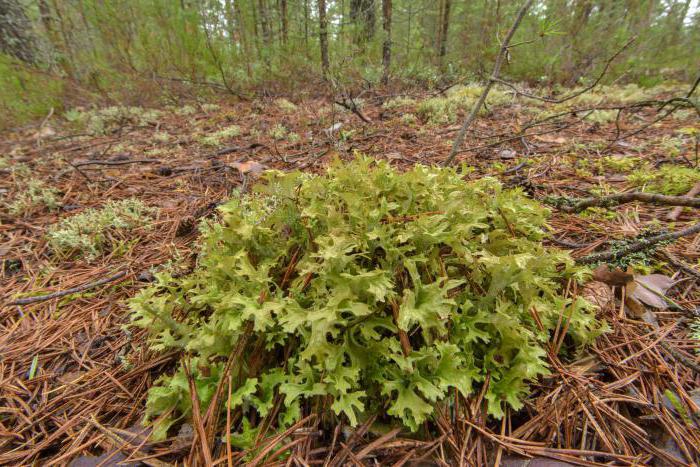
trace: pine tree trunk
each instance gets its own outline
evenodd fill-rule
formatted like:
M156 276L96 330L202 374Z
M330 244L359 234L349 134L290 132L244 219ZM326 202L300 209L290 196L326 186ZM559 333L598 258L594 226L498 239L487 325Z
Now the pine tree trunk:
M287 4L287 0L281 0L280 8L281 12L282 39L283 44L287 44L288 34L288 27Z
M258 7L259 13L264 44L266 47L270 47L271 34L268 16L267 6L265 0L258 0Z
M321 53L322 71L324 80L328 80L329 67L328 38L326 12L326 4L325 0L318 0L319 26L319 37Z
M440 42L439 57L440 65L442 66L444 57L445 57L447 49L447 42L449 27L449 21L451 4L451 0L444 0L444 5L442 13L441 23L440 30Z
M385 34L383 46L382 63L383 61L383 72L381 81L385 86L388 82L391 62L391 50L392 44L391 37L392 15L392 0L382 0L383 24L383 29Z
M28 19L21 3L17 0L0 0L0 51L12 56L28 64L36 64L36 55L35 42L32 33L32 25Z

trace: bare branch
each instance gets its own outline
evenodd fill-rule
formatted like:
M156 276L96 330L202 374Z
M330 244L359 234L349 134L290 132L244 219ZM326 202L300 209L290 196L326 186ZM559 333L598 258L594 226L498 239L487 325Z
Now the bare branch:
M452 164L463 143L467 130L475 119L483 105L491 89L498 78L500 73L504 58L507 54L510 42L515 33L534 0L527 0L518 12L516 18L506 36L502 44L498 55L490 78L478 101L467 118L462 125L459 132L454 141L452 148L448 157L443 164L443 166L448 166Z
M557 99L534 95L521 90L511 83L499 78L494 79L495 82L506 86L512 89L517 94L528 98L550 103L557 104L565 102L581 95L591 90L597 86L605 75L613 61L637 39L633 37L620 49L608 59L603 69L594 82L588 86L567 96Z

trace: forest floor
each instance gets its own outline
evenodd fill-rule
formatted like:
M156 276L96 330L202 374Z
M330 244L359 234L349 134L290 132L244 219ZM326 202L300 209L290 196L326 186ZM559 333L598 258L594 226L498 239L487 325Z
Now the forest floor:
M263 168L320 172L332 158L350 159L355 150L400 167L438 163L446 159L465 109L442 121L424 122L438 114L419 108L425 93L415 102L366 97L361 108L363 119L322 99L296 103L271 99L240 103L169 108L145 117L140 109L118 117L73 114L71 123L54 116L40 125L4 133L0 142L0 260L0 465L56 464L91 465L120 461L157 465L188 457L197 435L185 424L177 435L157 444L147 440L140 425L147 391L159 374L172 368L179 355L146 351L144 331L130 328L126 300L152 280L154 270L186 271L193 267L197 252L198 220L216 215L216 205L237 189L244 191ZM268 464L317 465L333 459L337 465L450 465L461 456L475 466L496 462L525 466L513 456L543 457L580 465L617 464L687 465L700 459L698 345L690 326L700 305L700 235L694 234L636 255L632 263L640 277L656 272L674 280L667 294L676 305L649 309L642 317L631 312L617 290L589 288L610 328L582 359L566 364L551 356L552 374L536 382L524 409L499 421L484 418L475 396L472 419L440 419L435 439L414 439L404 432L378 437L366 426L343 438L307 418L289 434L289 456L283 461L268 456ZM516 100L493 107L474 124L458 160L473 168L467 179L493 175L509 186L519 186L536 199L566 196L575 198L640 190L683 196L698 181L698 117L682 110L636 135L625 136L659 116L654 107L631 108L617 124L612 110L570 113L528 129L526 123L548 115L545 108ZM575 258L617 247L644 234L683 230L698 221L697 213L687 208L670 221L671 206L633 203L570 214L552 207L550 246L568 249ZM91 257L56 253L47 238L57 221L79 211L134 197L153 209L153 219L144 226L110 232L112 246ZM88 284L90 288L47 298L42 295ZM280 439L264 439L258 449L274 449ZM228 461L222 444L213 451L220 464ZM527 136L499 141L527 129ZM242 454L235 453L234 464L242 463Z

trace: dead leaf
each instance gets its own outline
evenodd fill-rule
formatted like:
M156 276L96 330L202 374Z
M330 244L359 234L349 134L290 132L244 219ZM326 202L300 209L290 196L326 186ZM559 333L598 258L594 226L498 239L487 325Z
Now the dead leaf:
M635 318L643 318L648 312L647 308L643 304L637 300L630 296L625 296L625 309L628 314Z
M596 305L601 309L606 308L614 299L614 295L612 290L606 283L599 281L592 281L585 284L581 294L586 300Z
M71 371L73 372L68 372L58 377L59 381L65 384L75 383L87 373L84 371Z
M629 286L627 292L629 296L651 307L664 310L669 306L668 300L665 299L667 291L673 286L674 282L671 278L661 274L652 274L644 276L640 275L635 275L633 285Z
M55 130L49 126L44 126L44 127L37 131L33 136L34 139L41 139L49 137L55 136L56 134Z
M235 168L243 174L258 174L262 172L266 169L266 166L255 161L248 161L244 162L235 162L230 165Z
M593 271L593 280L602 282L611 286L625 286L634 279L634 275L619 268L611 271L608 265L602 264Z
M501 159L514 159L516 156L516 151L515 151L511 149L504 149L500 151L499 150L498 157Z
M534 139L543 142L548 143L552 143L563 144L567 142L567 138L560 136L540 135L538 136L534 136L533 140Z

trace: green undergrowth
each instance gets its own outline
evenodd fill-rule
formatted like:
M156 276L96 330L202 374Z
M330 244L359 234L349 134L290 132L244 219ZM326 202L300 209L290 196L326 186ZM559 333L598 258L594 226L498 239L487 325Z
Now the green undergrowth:
M50 113L52 108L56 111L61 111L64 88L64 84L62 80L54 76L47 75L5 55L0 52L0 129L23 124L31 121L43 119Z
M154 210L136 199L131 198L123 200L107 202L101 209L88 209L78 214L63 219L49 229L47 233L47 238L49 245L54 252L62 256L79 256L91 261L108 249L112 251L126 242L125 233L135 228L146 225L150 220Z
M668 164L670 165L664 165L657 169L650 166L646 166L631 173L628 177L628 182L634 186L642 188L646 191L670 195L682 195L688 192L696 183L700 181L700 170L678 165Z
M402 174L385 163L360 157L350 163L335 162L323 176L267 171L251 194L235 197L220 207L221 223L204 223L200 258L194 273L177 279L165 272L130 302L134 325L150 330L152 348L159 351L182 350L204 411L224 374L225 362L240 342L245 342L240 358L234 362L232 406L245 420L235 439L250 437L251 421L271 416L273 425L280 429L319 407L328 407L332 413L354 425L376 414L386 423L402 424L414 431L431 418L437 405L453 403L456 391L467 397L480 392L484 383L489 415L502 418L506 407L521 408L534 378L548 373L545 348L562 316L569 322L562 358L590 342L604 329L584 299L564 297L562 287L568 279L581 280L588 270L578 269L567 253L541 246L549 211L517 190L505 190L494 177L466 183L455 170L416 166ZM192 414L191 400L184 362L171 374L162 376L148 394L147 419L156 420L155 437L164 437L172 424ZM272 412L277 400L280 411Z

